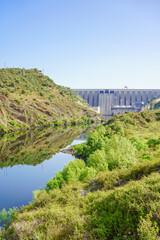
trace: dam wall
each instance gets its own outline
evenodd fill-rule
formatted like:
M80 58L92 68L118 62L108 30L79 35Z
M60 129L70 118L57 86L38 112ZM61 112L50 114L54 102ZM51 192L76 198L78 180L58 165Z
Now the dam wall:
M144 106L145 103L149 100L155 96L160 95L160 89L72 89L77 93L85 100L86 100L89 105L103 116L113 116L113 115L122 113L126 111L138 112L141 111Z

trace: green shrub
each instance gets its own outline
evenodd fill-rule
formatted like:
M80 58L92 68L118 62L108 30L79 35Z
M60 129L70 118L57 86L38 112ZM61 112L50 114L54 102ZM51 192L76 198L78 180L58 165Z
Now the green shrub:
M45 103L46 105L50 105L50 104L47 100Z
M151 156L146 154L147 155L143 155L139 160L140 161L146 161L151 160L152 157Z
M56 173L56 177L51 179L47 184L46 189L48 191L54 188L61 188L63 183L67 183L72 182L76 180L82 181L87 179L88 176L94 176L96 172L93 168L88 168L83 160L75 160L70 162L69 163L69 164L63 168L63 170Z
M72 125L76 125L77 123L77 119L72 119L70 120L71 124Z
M42 96L43 98L44 94L43 92L39 92L40 96Z
M159 237L158 239L158 235L159 229L156 222L151 221L152 215L153 214L148 214L144 217L140 216L140 222L137 230L139 237L140 240L153 240L160 239Z
M87 143L83 143L73 148L76 150L76 155L80 156L83 158L87 159L89 166L93 166L92 165L91 161L93 160L93 164L95 167L96 157L98 160L98 155L100 155L100 159L99 159L102 165L100 167L102 171L103 168L107 168L107 162L108 164L109 171L110 170L117 168L127 168L133 165L137 161L136 158L136 147L126 138L119 135L115 135L108 137L110 138L105 137L106 132L104 127L99 126L98 128L97 128L92 132L90 134L87 138ZM96 150L103 150L101 151L97 151L96 153ZM105 165L102 167L103 163ZM96 166L98 167L98 163Z
M87 144L92 150L93 151L97 150L98 149L102 149L104 147L105 141L104 142L105 136L104 138L105 131L105 127L101 126L98 127L92 132L90 134L87 138Z
M18 124L16 120L10 120L8 123L13 126L16 126Z
M134 181L139 180L150 175L152 173L159 171L160 167L160 161L158 160L151 161L147 160L148 161L139 162L133 166L127 169L115 169L111 171L103 172L98 173L96 180L101 184L102 188L106 191L110 189L114 189L115 187L122 186L128 183L130 182L128 181Z
M104 147L105 152L109 170L112 170L116 168L127 168L131 166L136 163L137 159L136 158L136 149L133 145L127 138L115 135L109 139L106 139L106 143Z
M145 142L143 138L133 137L131 138L130 139L131 143L135 146L138 151L147 151L148 150L148 146Z
M15 102L19 104L21 103L19 99L15 99Z
M116 121L112 123L108 126L107 132L107 136L111 136L115 134L120 134L118 135L124 136L124 130L123 125L120 121Z
M158 139L152 138L149 139L147 143L149 147L154 149L155 150L157 145L159 145L160 143L160 136Z
M3 88L4 86L4 85L1 81L0 83L0 88Z
M125 124L136 125L136 123L135 119L130 117L131 116L125 116L124 118L123 116L123 120Z
M106 155L104 149L100 150L98 149L91 154L90 155L87 159L87 165L90 167L92 167L98 171L103 171L108 170L108 164L106 159Z
M5 92L4 90L4 95L7 96L9 96L9 93L7 89Z
M93 152L90 146L89 147L86 143L83 143L79 144L73 147L73 150L76 150L76 154L74 155L81 157L81 158L85 158L89 157L89 155Z
M62 124L62 120L58 119L54 122L55 126L63 125Z
M87 227L86 231L90 231L90 239L96 239L107 240L113 239L120 240L125 239L129 240L138 239L137 229L139 226L141 216L143 217L152 212L156 217L155 221L158 222L160 221L159 207L160 201L160 177L159 173L153 173L148 177L138 181L131 182L123 187L110 191L106 192L98 191L93 194L88 194L87 197L88 203L87 201L88 210L85 212L91 217L87 223ZM152 228L149 234L145 231L143 226L139 231L143 234L140 236L148 236L152 237L155 236L158 230L155 224L152 224ZM148 238L140 238L143 239L150 239Z
M5 225L5 226L9 224L9 223L13 217L15 213L16 212L18 212L16 211L20 209L17 207L12 207L14 208L10 208L9 211L6 211L5 207L0 213L0 223L6 224Z
M55 98L55 95L53 94L52 93L49 97L49 99L51 99Z
M1 126L0 124L0 132L5 132L6 131L6 127L5 126Z

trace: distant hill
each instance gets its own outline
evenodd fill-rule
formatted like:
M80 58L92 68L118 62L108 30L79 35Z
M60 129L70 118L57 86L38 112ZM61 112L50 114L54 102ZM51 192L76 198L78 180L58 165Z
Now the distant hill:
M50 124L55 122L60 123L61 120L65 120L67 122L71 120L76 121L81 118L85 119L86 116L93 118L96 113L89 108L85 101L80 98L75 92L68 88L55 84L48 76L44 76L40 70L36 69L30 69L8 68L0 69L0 131L4 131L16 129Z
M153 109L155 109L155 110L159 108L160 108L160 95L158 96L157 97L153 102Z
M148 100L146 106L147 104L148 109L152 109L155 110L159 108L160 108L160 95L156 95L158 96L154 96L152 99Z

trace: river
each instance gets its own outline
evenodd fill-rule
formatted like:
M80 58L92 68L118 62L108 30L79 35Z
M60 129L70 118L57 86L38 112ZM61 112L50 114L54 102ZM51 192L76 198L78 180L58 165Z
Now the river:
M27 205L33 198L33 191L39 189L44 188L50 179L55 176L55 172L62 170L64 166L74 159L73 155L61 153L60 150L66 147L71 144L78 144L85 141L85 134L94 128L89 126L75 126L77 127L59 128L35 129L35 130L24 132L11 134L1 137L0 142L0 211L4 208L7 210L15 206L21 207L23 205Z

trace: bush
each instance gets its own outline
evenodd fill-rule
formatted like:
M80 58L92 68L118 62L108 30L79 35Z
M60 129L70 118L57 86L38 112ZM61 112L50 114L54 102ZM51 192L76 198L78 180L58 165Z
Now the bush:
M100 126L96 128L97 129L90 133L90 134L87 138L87 145L91 147L89 148L93 149L91 150L94 151L98 149L102 149L105 143L104 139L106 138L104 136L105 132L105 128L102 126Z
M89 155L98 149L100 149L99 150L103 148L105 144L105 135L104 137L105 131L106 131L104 126L100 125L92 132L90 134L87 138L87 143L82 143L74 147L74 150L76 150L76 155L79 156L80 156L85 159L89 157Z
M75 160L70 162L69 163L69 164L63 168L63 170L56 173L56 177L51 179L47 184L46 189L48 191L54 188L61 188L63 183L67 183L72 182L77 180L81 181L85 180L86 181L88 176L94 176L96 172L93 168L88 168L83 160Z
M8 123L13 126L16 126L18 124L16 120L10 120Z
M43 92L39 92L40 96L42 96L43 98L44 94Z
M9 92L6 90L5 92L4 90L4 95L7 96L9 96Z
M55 95L53 94L52 93L49 97L49 99L51 99L55 98Z
M10 208L9 211L6 211L5 207L0 213L0 223L6 224L5 225L5 226L9 224L9 223L13 217L15 213L16 212L18 212L16 211L20 209L17 207L12 207L14 208Z
M160 238L157 238L157 237L159 230L159 229L156 222L152 222L151 220L152 216L152 214L148 214L144 217L140 217L140 222L137 230L139 237L140 240L153 240L160 239Z
M92 167L98 171L103 171L108 170L108 164L106 160L106 155L104 149L100 150L98 149L91 154L90 155L88 159L87 157L87 165L90 167Z
M0 83L0 88L3 88L4 86L4 85L1 81Z
M122 123L120 121L116 121L116 122L111 123L108 128L107 135L110 136L115 135L113 134L118 134L122 136L124 136L124 129Z
M136 123L135 119L130 117L131 116L125 116L124 118L123 116L123 120L125 124L136 125Z
M136 149L133 145L127 138L119 136L114 136L109 139L106 139L106 143L104 147L106 155L107 163L108 161L108 166L109 170L112 170L116 168L127 168L131 166L136 163Z
M89 157L89 155L93 152L90 146L89 147L86 143L82 143L80 144L79 144L73 147L73 150L76 150L76 154L75 155L85 159L88 157Z
M19 104L22 102L18 99L15 99L15 102Z
M62 120L58 119L54 122L55 126L63 125L62 124Z
M101 185L105 191L106 191L110 189L114 189L116 187L120 186L125 185L131 181L136 181L137 179L139 180L150 175L151 173L159 171L160 167L160 162L159 160L153 161L146 160L148 161L139 162L130 168L126 169L115 169L112 171L102 172L98 173L96 179Z
M156 215L156 222L160 221L159 209L160 199L160 175L157 173L153 173L152 175L139 181L131 182L123 187L110 191L106 192L102 192L98 191L93 194L95 195L87 194L88 206L87 214L90 215L90 219L88 223L87 222L88 229L87 229L90 233L90 239L102 239L100 240L113 239L120 240L125 239L129 240L138 239L137 228L141 226L140 219L142 220L141 216L145 216L151 212ZM146 230L143 225L140 229L141 236L150 237L155 237L158 229L154 223L149 223ZM139 239L148 240L157 238L141 238ZM146 225L145 220L142 224Z
M149 147L155 149L158 144L159 146L160 142L160 138L156 139L152 138L150 138L147 143Z
M148 146L145 142L143 138L134 137L133 136L130 140L133 145L135 146L138 151L147 151L148 147Z

